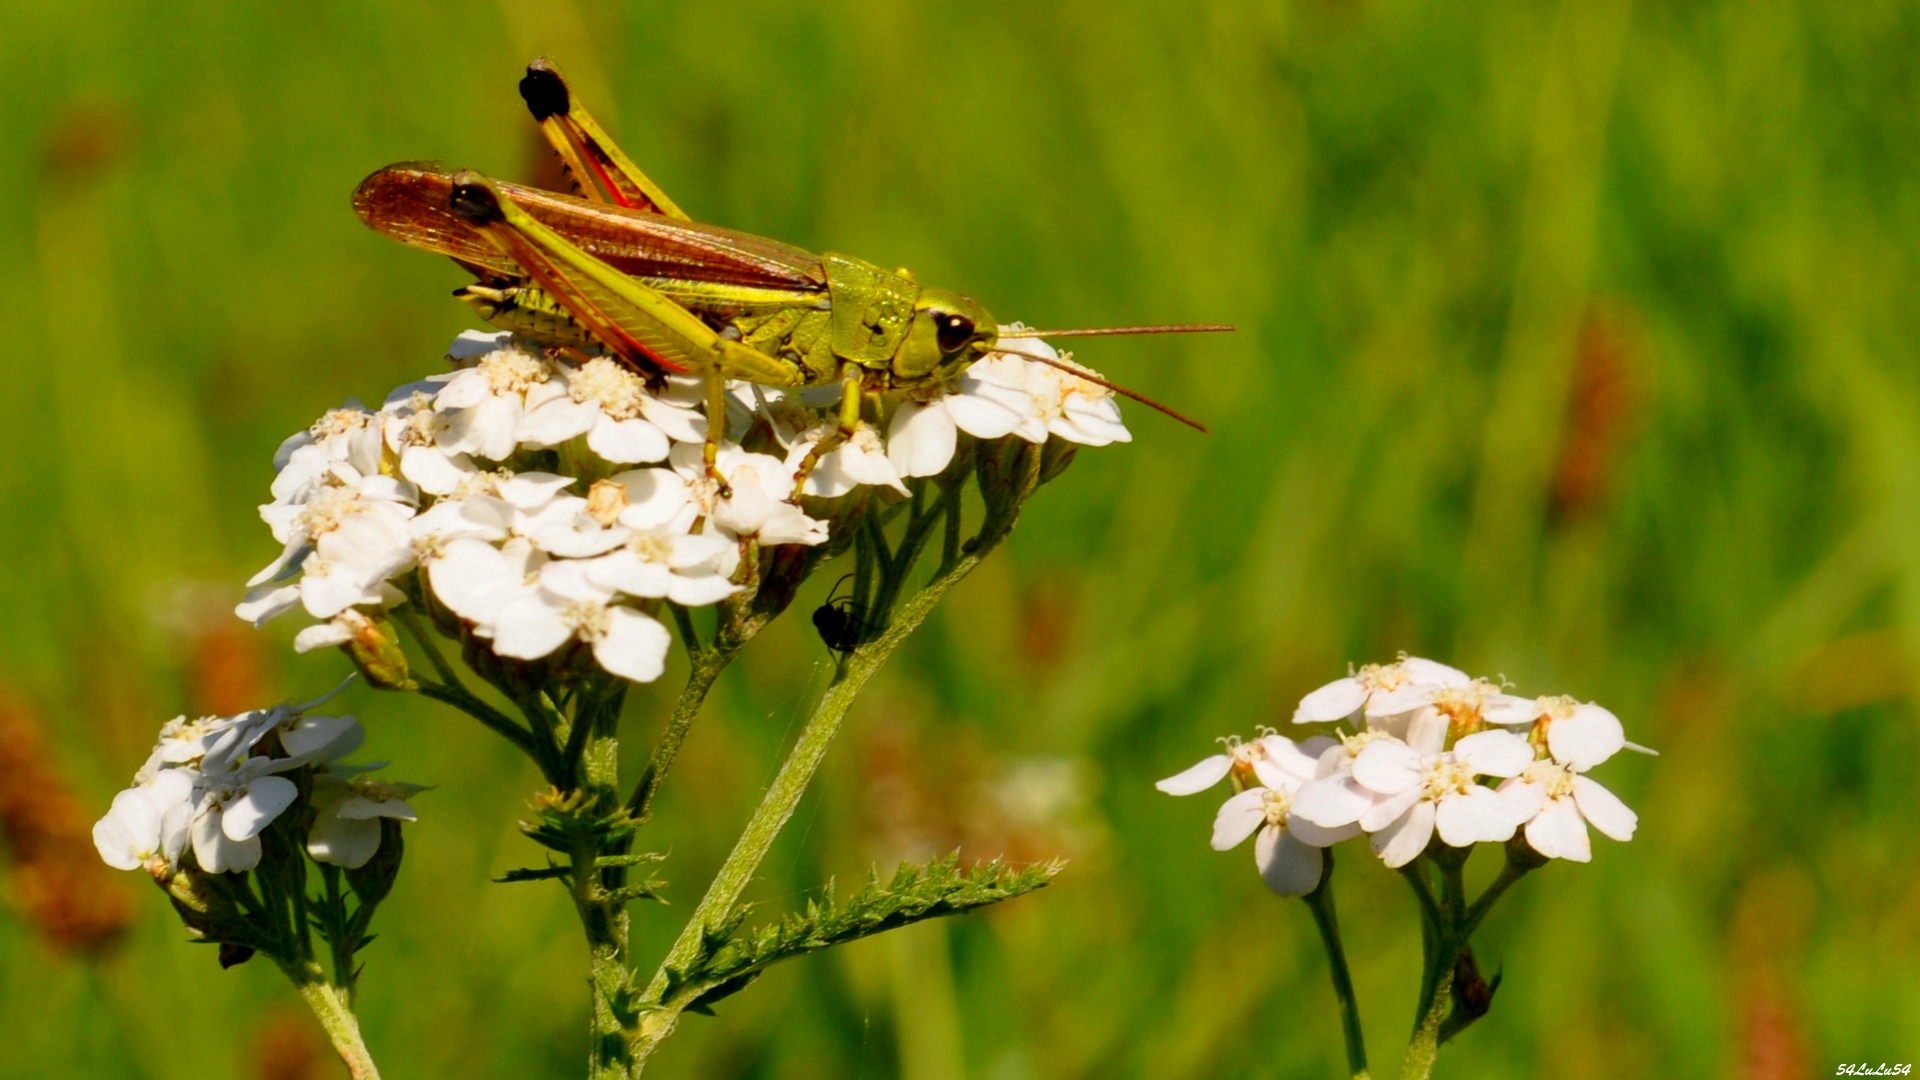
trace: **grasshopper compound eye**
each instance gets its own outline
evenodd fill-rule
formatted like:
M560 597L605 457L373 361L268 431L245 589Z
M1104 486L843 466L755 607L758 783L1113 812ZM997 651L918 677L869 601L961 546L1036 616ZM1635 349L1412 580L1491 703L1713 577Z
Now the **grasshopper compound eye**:
M954 352L964 347L974 334L977 325L973 320L963 315L951 313L943 313L936 316L936 339L939 349L944 353Z

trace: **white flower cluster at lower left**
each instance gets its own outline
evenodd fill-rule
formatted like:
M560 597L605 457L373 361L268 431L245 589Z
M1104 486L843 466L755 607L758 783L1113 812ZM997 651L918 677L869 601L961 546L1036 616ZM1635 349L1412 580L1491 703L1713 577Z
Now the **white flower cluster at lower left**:
M379 781L367 775L382 765L348 765L339 761L359 748L365 734L355 717L310 715L315 703L256 710L230 717L176 718L163 725L156 745L130 788L117 794L108 813L94 825L93 838L102 859L117 869L144 869L161 879L178 869L189 851L196 867L207 873L247 872L262 860L261 833L300 798L300 787L287 774L312 766L311 799L315 813L306 844L313 860L352 868L364 865L381 846L379 818L416 819L407 798L425 789L418 785Z
M1226 739L1227 749L1156 785L1171 795L1195 794L1230 778L1237 792L1218 810L1212 846L1225 851L1256 833L1256 862L1268 886L1284 896L1310 893L1321 880L1321 849L1364 831L1385 866L1402 867L1426 851L1435 835L1452 848L1508 840L1523 830L1527 844L1541 856L1585 862L1591 858L1588 825L1618 841L1630 840L1638 823L1634 812L1585 773L1629 745L1619 720L1605 708L1564 697L1522 698L1489 681L1422 658L1404 657L1395 663L1369 666L1306 695L1294 717L1296 724L1352 722L1353 728L1296 742L1267 730L1251 742Z

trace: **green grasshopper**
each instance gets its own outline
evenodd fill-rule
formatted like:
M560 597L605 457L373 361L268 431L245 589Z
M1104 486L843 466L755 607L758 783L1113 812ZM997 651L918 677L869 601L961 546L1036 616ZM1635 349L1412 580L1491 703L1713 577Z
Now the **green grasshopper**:
M815 255L783 243L694 222L618 148L573 96L559 70L544 57L530 65L519 91L583 197L558 194L423 164L398 164L379 170L359 184L352 201L363 223L401 242L450 256L478 279L455 294L493 324L562 350L604 350L647 376L695 372L705 376L707 433L704 451L709 474L725 489L715 464L725 420L725 382L735 379L787 389L838 384L842 390L836 429L814 445L796 470L794 500L817 462L859 429L864 401L889 392L926 390L949 383L974 362L998 350L999 326L978 302L957 292L920 285L907 270L891 271L843 254ZM1039 353L1018 353L1131 397L1205 432L1204 426L1150 399ZM1228 330L1225 326L1191 325L1034 332L1020 336L1049 337Z

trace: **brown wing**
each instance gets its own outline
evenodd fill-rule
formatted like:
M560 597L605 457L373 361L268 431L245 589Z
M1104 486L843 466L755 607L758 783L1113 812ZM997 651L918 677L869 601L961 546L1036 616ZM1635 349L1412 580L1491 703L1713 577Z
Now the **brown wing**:
M825 281L818 256L783 243L713 226L681 221L648 212L591 203L579 198L496 181L497 188L527 213L596 258L630 276L810 292L824 291ZM386 167L365 178L353 194L354 211L366 225L402 243L449 256L469 268L513 279L528 276L499 247L449 209L453 179L435 163L406 163Z

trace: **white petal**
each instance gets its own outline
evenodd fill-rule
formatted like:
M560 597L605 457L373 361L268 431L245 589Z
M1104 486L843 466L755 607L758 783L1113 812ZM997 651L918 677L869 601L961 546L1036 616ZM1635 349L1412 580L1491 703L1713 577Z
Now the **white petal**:
M1286 830L1302 843L1318 848L1330 846L1362 833L1357 823L1352 823L1336 828L1323 827L1304 818L1295 813L1289 813Z
M1410 862L1427 848L1434 830L1435 811L1433 803L1423 800L1413 804L1402 816L1372 836L1372 846L1387 867L1396 869Z
M440 558L431 561L427 568L428 581L435 595L454 613L472 622L491 625L500 604L520 588L520 578L513 574L503 553L492 545L478 539L460 539L446 545Z
M1546 784L1514 778L1506 780L1496 789L1497 793L1507 804L1516 821L1529 822L1539 814L1546 802Z
M379 596L371 594L354 567L348 565L336 566L326 564L316 567L313 560L309 560L307 572L300 581L300 598L305 610L316 618L330 619L352 606L377 602Z
M470 329L460 332L449 346L446 355L449 360L457 362L476 358L509 347L512 335L507 331L482 331Z
M671 589L673 574L665 564L645 561L630 551L616 551L584 563L586 576L590 584L608 592L619 592L633 597L655 598L666 597Z
M1181 772L1161 780L1155 784L1156 789L1171 795L1182 796L1194 794L1213 787L1229 774L1233 758L1225 753L1208 757Z
M222 828L227 838L234 841L245 841L256 837L284 810L294 801L298 794L297 785L281 776L265 776L254 780L248 784L246 793L225 807Z
M477 469L465 454L450 454L436 447L414 445L407 447L400 456L400 471L403 476L424 491L434 495L446 495L456 490Z
M1356 678L1348 677L1326 684L1303 697L1293 717L1295 723L1325 722L1346 719L1358 711L1367 700L1367 691Z
M248 591L244 600L235 609L235 614L242 619L251 622L256 627L273 618L290 610L300 603L302 592L300 584L282 586L266 586Z
M1570 716L1553 719L1547 727L1547 746L1555 759L1581 772L1589 770L1611 757L1625 746L1624 729L1617 717L1605 708L1592 704L1577 705Z
M590 449L608 462L622 464L660 461L666 458L670 449L670 444L666 434L653 424L643 419L616 420L602 415L588 434L587 442Z
M357 749L364 737L364 730L353 715L339 716L307 715L290 728L283 728L280 733L282 747L293 757L306 758L324 757L331 759L346 757Z
M544 507L574 482L574 478L548 473L529 472L517 474L501 481L498 486L499 496L520 511L533 512Z
M1269 778L1269 773L1260 773L1263 784L1278 789L1292 791L1301 783L1314 777L1317 768L1319 753L1325 750L1325 737L1317 737L1311 750L1304 744L1298 744L1284 736L1269 735L1256 740L1261 754L1255 760L1256 772L1264 765L1274 777L1284 776L1292 782L1284 783Z
M1403 670L1413 681L1445 687L1466 687L1473 681L1466 673L1452 667L1425 658L1409 656L1400 661Z
M257 836L241 841L232 840L222 829L219 812L202 813L195 818L192 829L192 843L197 863L208 873L242 872L251 870L258 865L261 857L261 844Z
M1580 811L1593 826L1612 839L1623 842L1631 840L1637 827L1637 815L1611 792L1586 776L1576 776L1573 781L1573 797Z
M667 598L674 603L690 607L710 605L741 591L741 587L734 585L725 577L715 574L692 576L673 574L670 579Z
M1305 895L1318 886L1322 872L1324 857L1320 848L1307 845L1283 829L1268 826L1261 829L1255 844L1256 863L1267 886L1279 896Z
M1381 831L1400 819L1411 807L1423 800L1423 789L1418 785L1398 795L1376 799L1373 805L1363 812L1358 823L1363 830L1370 833Z
M563 395L552 398L528 411L520 417L515 434L518 442L536 447L551 447L589 432L603 415L599 407L590 403L575 402L569 397Z
M494 650L498 655L524 659L537 659L548 655L572 638L575 632L562 618L559 610L540 596L538 590L519 590L501 603L493 617Z
M689 488L686 480L670 469L655 468L624 471L610 478L625 487L628 504L619 517L620 524L638 530L659 527L671 521L689 501Z
M1290 808L1290 819L1303 819L1328 828L1335 828L1359 822L1363 814L1375 804L1375 798L1348 775L1333 775L1314 780L1302 786L1294 796Z
M1355 758L1352 771L1354 779L1364 788L1381 795L1396 795L1409 790L1420 783L1425 756L1404 743L1376 738L1367 744Z
M1480 841L1495 842L1510 839L1518 824L1507 803L1490 788L1474 784L1466 794L1449 794L1441 799L1436 812L1436 826L1443 840L1453 847L1465 847Z
M650 682L658 678L664 670L664 660L671 644L671 635L661 623L643 613L617 605L609 610L610 623L604 636L594 643L593 649L596 660L610 673L637 682Z
M310 856L317 862L350 868L361 867L376 854L381 842L381 826L378 820L350 820L323 813L315 822L309 834L307 849Z
M544 564L539 575L539 584L541 589L561 599L589 603L606 603L612 599L613 590L598 583L593 576L594 561L576 560L558 560Z
M97 851L109 866L123 870L137 869L143 864L142 853L156 851L159 846L161 815L158 809L142 790L128 789L116 795L108 813L93 826L92 835Z
M246 585L250 589L267 582L274 581L291 574L299 569L299 563L313 550L303 534L286 542L281 555L247 580Z
M1517 726L1530 725L1537 720L1541 712L1537 699L1524 698L1504 693L1496 693L1489 696L1482 709L1482 717L1490 724L1505 726Z
M938 475L951 461L957 444L957 428L948 410L938 403L923 404L907 401L900 406L889 428L887 443L888 456L901 476L909 477Z
M1408 681L1389 691L1375 691L1368 698L1365 711L1369 719L1381 719L1400 716L1430 704L1437 692L1443 688L1439 684Z
M344 624L336 620L306 627L297 633L293 642L293 648L298 653L305 653L331 646L344 645L353 639L353 632Z
M1216 850L1224 851L1235 847L1253 833L1266 819L1265 803L1266 792L1259 788L1250 788L1231 797L1217 811L1210 845Z
M1457 742L1453 751L1455 758L1479 775L1510 777L1518 774L1534 761L1534 749L1523 737L1504 730L1489 730L1464 737Z
M1591 844L1586 825L1572 799L1558 798L1549 801L1540 812L1527 824L1525 832L1529 845L1542 855L1552 858L1560 858L1582 863L1591 861Z
M955 425L960 429L979 438L994 439L1006 436L1022 426L1032 405L1024 390L1006 388L968 378L962 378L962 393L948 395L940 400Z
M1429 705L1414 710L1406 715L1406 729L1404 735L1406 742L1419 752L1426 754L1436 754L1442 749L1449 731L1449 718L1437 709Z

